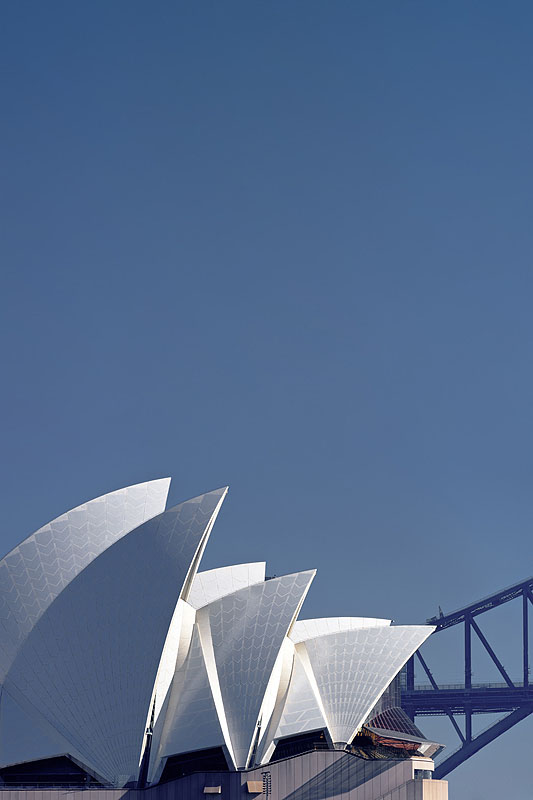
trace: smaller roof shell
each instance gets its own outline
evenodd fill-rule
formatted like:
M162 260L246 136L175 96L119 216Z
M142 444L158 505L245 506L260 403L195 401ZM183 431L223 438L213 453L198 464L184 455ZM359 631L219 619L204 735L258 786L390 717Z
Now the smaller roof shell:
M223 731L230 737L226 744L237 768L247 767L261 713L264 699L277 658L288 631L300 609L316 570L311 570L279 577L250 586L223 597L197 611L197 618L204 655ZM269 720L262 720L262 726L266 725Z
M432 626L396 626L383 625L349 630L318 636L298 645L305 648L316 682L332 741L336 743L347 743L352 739L381 695L408 659L434 630Z

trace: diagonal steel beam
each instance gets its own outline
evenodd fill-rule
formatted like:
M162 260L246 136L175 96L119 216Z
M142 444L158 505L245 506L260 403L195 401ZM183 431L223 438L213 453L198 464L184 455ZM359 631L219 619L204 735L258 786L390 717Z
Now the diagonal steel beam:
M533 602L533 577L513 585L477 602L464 607L449 614L441 614L437 617L433 617L427 620L428 624L436 625L437 629L435 632L445 629L453 625L463 623L466 616L476 616L509 601L521 596L524 591L528 591L532 604Z
M515 688L515 686L487 640L475 620L471 617L470 623L475 632L491 658L502 676L510 688Z
M434 690L438 690L439 688L427 664L421 655L419 650L417 649L416 654ZM450 710L446 708L445 712L453 726L462 743L465 743L465 738L458 724Z
M528 616L529 604L527 595L524 591L522 599L523 601L523 612L522 627L523 631L522 635L523 643L522 641L523 659L523 685L524 689L529 688L529 623Z
M450 772L495 739L533 712L533 706L527 705L512 712L473 739L463 744L461 748L449 756L436 767L434 773L434 779L442 779Z
M430 670L422 656L419 650L417 650L416 655L422 666L434 690L438 690L439 688L435 680L434 679Z
M445 709L445 712L448 717L458 736L463 744L466 742L466 739L462 732L460 727L457 722L454 716L449 709Z

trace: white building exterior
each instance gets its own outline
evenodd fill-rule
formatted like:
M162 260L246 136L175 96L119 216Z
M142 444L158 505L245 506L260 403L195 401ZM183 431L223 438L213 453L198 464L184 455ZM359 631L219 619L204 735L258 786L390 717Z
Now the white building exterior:
M279 740L305 732L322 731L331 745L341 746L350 742L406 661L434 629L429 626L394 626L389 620L349 617L304 620L297 619L316 571L311 570L266 580L264 561L197 572L201 557L227 489L207 493L165 511L169 479L128 487L85 504L45 525L0 561L0 670L3 701L0 705L0 747L15 719L35 740L42 739L42 756L69 753L101 780L117 787L136 784L144 768L148 783L157 783L169 757L221 747L230 769L241 771L269 761ZM0 748L0 766L28 759L23 744L6 759Z

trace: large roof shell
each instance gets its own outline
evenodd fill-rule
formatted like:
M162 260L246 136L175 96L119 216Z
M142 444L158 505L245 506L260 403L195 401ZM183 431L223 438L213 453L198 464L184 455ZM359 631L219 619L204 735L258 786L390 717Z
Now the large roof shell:
M67 585L25 639L5 679L5 688L29 714L37 712L70 742L81 759L109 781L122 785L137 775L146 725L168 644L169 632L179 596L187 591L208 535L226 492L222 489L183 503L146 522L105 550ZM171 642L170 659L175 648Z
M0 641L0 682L2 682L21 644L41 617L66 586L105 550L131 531L164 510L170 484L170 477L126 487L91 500L69 511L40 528L7 554L0 562Z

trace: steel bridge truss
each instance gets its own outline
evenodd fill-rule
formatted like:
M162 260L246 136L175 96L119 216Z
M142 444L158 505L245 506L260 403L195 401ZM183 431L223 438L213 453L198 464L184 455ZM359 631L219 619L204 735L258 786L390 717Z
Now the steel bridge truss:
M460 747L435 767L435 778L442 778L485 746L533 712L533 685L529 680L529 628L528 624L529 604L533 602L533 577L510 587L452 613L429 619L427 623L436 626L435 634L458 624L464 624L464 686L438 686L425 660L418 650L408 663L406 670L406 685L402 693L402 705L407 714L414 720L415 716L447 716L460 740ZM513 682L476 621L477 616L517 598L522 599L522 660L523 674L521 682ZM474 632L503 678L503 682L496 684L472 684L472 636ZM504 717L476 736L472 736L472 715L480 713L505 713ZM431 688L423 689L414 685L415 657L427 676ZM464 732L459 725L456 716L464 716Z

